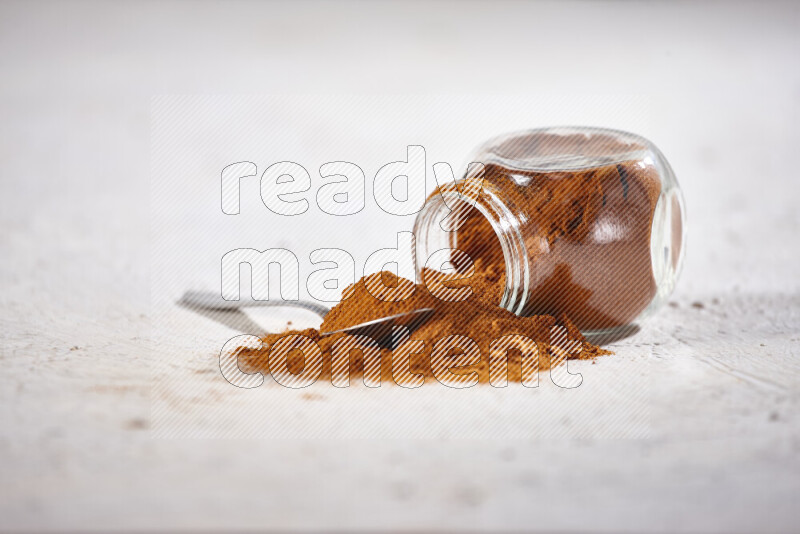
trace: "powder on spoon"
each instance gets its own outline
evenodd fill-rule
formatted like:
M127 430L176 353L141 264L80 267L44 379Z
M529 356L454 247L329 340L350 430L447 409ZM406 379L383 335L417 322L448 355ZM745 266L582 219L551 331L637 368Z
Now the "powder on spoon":
M421 341L425 344L412 351L383 349L372 349L380 354L379 369L368 370L374 380L418 383L421 377L434 378L441 373L449 358L458 366L450 369L452 374L467 380L477 372L478 383L490 382L490 358L492 343L503 336L524 336L534 343L520 346L525 350L535 350L538 354L538 370L545 370L565 359L590 359L610 352L588 343L566 316L539 315L524 317L518 316L496 305L504 284L504 277L478 260L475 264L475 273L469 278L427 270L422 271L423 283L417 284L388 272L370 274L344 290L342 301L329 312L319 329L296 330L264 336L261 349L241 348L238 354L240 368L246 372L269 372L270 363L294 375L304 372L306 357L299 347L308 340L315 341L322 353L320 379L329 380L340 371L338 365L332 374L334 346L348 346L351 377L365 376L365 349L374 346L346 333L324 334L373 320L423 308L433 308L436 313L410 335L410 342ZM520 382L527 376L522 364L522 350L513 344L503 353L508 355L507 375L509 381ZM470 338L475 343L457 344L431 360L436 343L454 334ZM286 362L270 358L270 350L282 337L299 335L287 351L281 351ZM471 291L471 295L463 301L449 302L433 296L443 289ZM570 352L560 351L552 344L554 329L562 333L563 341L577 349ZM480 354L465 354L476 347Z

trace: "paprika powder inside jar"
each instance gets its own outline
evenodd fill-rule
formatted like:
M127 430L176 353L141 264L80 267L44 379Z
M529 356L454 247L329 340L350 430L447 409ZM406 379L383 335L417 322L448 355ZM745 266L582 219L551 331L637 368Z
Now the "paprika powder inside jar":
M608 333L633 324L657 310L671 294L681 268L685 238L684 209L681 192L668 162L652 143L637 135L615 130L585 127L535 129L494 138L478 149L470 165L463 178L442 186L428 198L414 225L418 243L417 266L420 272L434 252L443 249L459 249L468 255L450 252L449 267L466 275L473 272L497 281L498 295L482 296L519 315L564 313L585 333Z

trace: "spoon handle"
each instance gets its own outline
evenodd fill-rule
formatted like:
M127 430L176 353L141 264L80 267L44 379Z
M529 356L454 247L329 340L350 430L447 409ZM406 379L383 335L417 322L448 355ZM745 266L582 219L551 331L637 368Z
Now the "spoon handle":
M199 291L191 290L184 293L179 302L182 306L222 311L229 310L238 310L243 308L256 307L295 307L305 309L311 311L324 318L330 310L329 308L316 302L296 300L254 300L250 299L246 300L224 300L219 293L207 291Z

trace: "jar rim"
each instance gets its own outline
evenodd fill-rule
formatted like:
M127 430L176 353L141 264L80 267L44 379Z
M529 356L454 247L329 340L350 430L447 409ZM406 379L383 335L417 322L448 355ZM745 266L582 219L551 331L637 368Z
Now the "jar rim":
M519 315L523 312L527 299L530 277L528 255L517 218L509 208L494 192L484 189L472 204L467 202L453 184L448 184L427 200L415 223L414 233L418 241L417 247L421 249L421 254L417 254L417 272L421 272L431 254L444 248L458 249L458 244L452 240L456 237L457 228L451 231L444 230L440 224L452 211L451 206L453 202L471 205L478 211L479 215L485 218L492 228L503 252L505 267L505 287L499 306ZM432 231L439 234L439 242L432 235ZM442 240L443 235L447 241Z

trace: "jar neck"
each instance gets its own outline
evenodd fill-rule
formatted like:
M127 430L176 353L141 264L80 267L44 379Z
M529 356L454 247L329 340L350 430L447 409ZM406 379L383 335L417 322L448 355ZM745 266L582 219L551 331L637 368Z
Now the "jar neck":
M480 216L486 219L493 230L502 250L505 266L505 287L502 298L498 305L518 315L522 313L526 303L529 289L530 269L527 252L520 228L520 217L489 188L476 192L470 191L463 186L463 181L458 181L459 189L453 184L446 185L429 198L417 217L414 228L417 244L416 266L419 275L431 255L438 250L458 248L457 238L459 223L459 215ZM474 205L476 212L469 209L470 204Z

